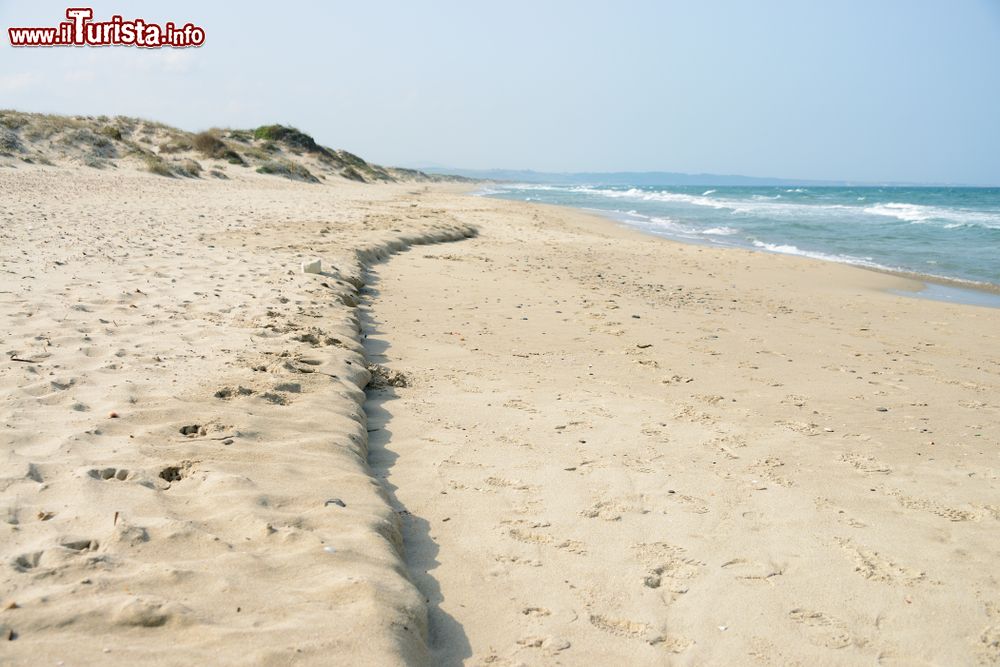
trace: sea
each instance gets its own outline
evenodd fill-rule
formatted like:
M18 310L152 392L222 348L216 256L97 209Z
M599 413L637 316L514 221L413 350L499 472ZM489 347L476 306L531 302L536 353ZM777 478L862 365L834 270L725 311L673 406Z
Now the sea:
M599 212L640 231L680 241L723 247L737 247L843 263L922 277L932 283L917 296L1000 307L1000 188L902 187L687 186L569 185L523 184L491 184L478 192L484 196L568 206Z

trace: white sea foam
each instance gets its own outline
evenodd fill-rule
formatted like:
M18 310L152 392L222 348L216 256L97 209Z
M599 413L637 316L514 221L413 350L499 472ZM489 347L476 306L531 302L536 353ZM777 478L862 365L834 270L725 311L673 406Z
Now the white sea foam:
M892 270L891 267L887 267L874 262L869 259L865 259L844 255L835 255L814 251L804 250L789 244L776 244L753 240L753 245L760 249L782 254L786 254L822 260Z
M696 195L663 190L649 190L635 187L623 189L588 185L562 186L539 184L518 184L506 186L495 186L482 190L481 194L492 194L495 187L503 188L507 192L520 190L553 191L589 195L612 199L621 199L633 201L660 202L705 207L740 215L798 220L850 216L868 216L894 219L915 224L937 223L950 230L968 225L992 229L1000 229L1000 211L977 210L895 202L852 205L782 201L780 194L771 196L759 194L741 198L709 196L718 192L712 189ZM786 192L808 191L801 187ZM857 202L866 202L865 196L859 196Z
M734 209L735 203L725 200L715 200L708 197L663 191L649 191L636 188L630 188L626 190L615 190L607 188L597 188L590 186L579 186L572 188L572 192L602 196L610 198L621 198L645 201L652 201L686 203L694 205L706 206L718 209Z
M500 188L500 189L484 186L472 193L475 196L484 196L488 197L493 195L504 194L508 192L506 189Z
M868 214L896 218L900 220L911 222L922 222L937 217L937 211L931 207L912 204L890 202L883 204L876 204L864 208L863 211Z
M737 234L740 230L727 226L723 226L719 227L714 227L703 230L701 233L707 235L714 235L727 236Z
M717 198L658 190L646 190L635 188L620 190L590 186L575 186L567 190L575 193L599 196L615 199L627 199L638 201L676 203L707 207L719 210L727 210L736 214L765 215L781 217L803 217L821 215L840 214L846 211L859 211L858 207L839 205L826 205L784 202L777 201L782 195L773 196L755 195L750 198L738 199Z
M673 235L695 238L699 235L699 230L693 227L679 223L673 219L658 216L650 217L642 225L670 233Z
M875 204L862 209L866 214L893 218L912 223L925 223L933 221L949 221L943 226L948 229L966 226L977 226L995 229L1000 229L1000 212L979 211L956 208L947 208L905 203L890 202L882 204Z
M798 219L862 214L896 218L908 222L947 221L960 226L971 225L1000 230L1000 212L981 211L892 202L862 206L838 204L820 204L778 201L782 196L753 195L748 199L734 199L716 198L657 190L652 191L635 188L620 190L587 186L578 186L572 190L580 193L645 201L677 203L708 207L720 210L728 210L736 214L785 218L793 217Z

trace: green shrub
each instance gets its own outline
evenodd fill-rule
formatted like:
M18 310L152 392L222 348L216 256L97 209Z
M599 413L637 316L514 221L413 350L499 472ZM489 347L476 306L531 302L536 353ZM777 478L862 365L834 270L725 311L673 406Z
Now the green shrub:
M98 128L98 133L113 140L122 141L122 134L119 128L110 125L106 125Z
M236 141L243 143L249 143L253 140L254 136L252 132L247 130L230 130L228 133L228 137Z
M174 173L163 159L156 155L152 154L146 154L144 157L147 171L160 176L169 177L174 177Z
M167 142L160 144L159 149L160 153L166 154L170 154L189 151L193 149L192 143L182 136L175 136L170 138Z
M103 158L92 155L85 155L82 159L83 165L93 168L102 169L108 166L109 162Z
M0 152L8 154L16 152L21 152L23 149L20 139L16 133L10 129L6 128L0 128Z
M210 131L195 134L192 141L193 148L202 154L204 157L225 160L231 164L244 165L245 162L241 156L231 148L214 133Z
M317 144L313 138L295 128L278 125L259 126L254 132L255 139L273 142L279 142L291 147L311 153L317 153L330 156L330 152L325 148Z
M75 146L80 146L88 148L91 156L101 158L117 157L117 151L111 140L104 136L95 133L88 128L77 128L65 134L62 139L63 143Z
M201 153L206 157L211 157L213 158L220 157L223 152L227 150L227 145L214 134L206 131L194 135L192 142L195 149Z
M198 178L202 170L202 166L195 160L188 159L183 161L175 167L175 172L183 176L194 178Z
M2 112L0 115L0 124L12 130L18 130L29 122L26 116L17 112Z
M300 165L284 160L281 161L271 160L259 166L256 171L263 174L277 175L294 180L313 183L318 183L319 181L308 169Z
M358 172L354 167L348 166L341 172L341 176L350 180L361 182L367 182L363 175Z

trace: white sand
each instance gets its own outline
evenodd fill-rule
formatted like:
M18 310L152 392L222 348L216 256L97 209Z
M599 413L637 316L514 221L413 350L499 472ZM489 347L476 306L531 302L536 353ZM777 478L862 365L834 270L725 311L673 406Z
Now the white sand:
M907 284L898 278L796 258L685 246L645 237L573 211L458 196L452 187L299 184L234 169L231 181L169 179L121 170L25 167L0 170L0 355L2 627L17 637L0 648L0 661L15 664L747 664L993 664L1000 661L1000 401L1000 311L891 296L880 290ZM368 379L359 322L370 359L406 375L410 386L361 392ZM463 239L475 226L478 238L415 248L376 265L361 294L362 266L416 243ZM324 274L303 274L302 262L321 259Z
M25 167L0 173L2 239L0 401L3 422L0 496L3 605L0 622L18 638L4 644L1 660L19 663L226 664L309 662L327 664L339 657L364 655L381 665L420 659L424 649L425 608L401 565L397 521L367 469L363 386L368 381L354 306L361 260L413 241L463 237L465 230L408 203L407 187L307 186L252 174L224 182L179 181L142 173ZM326 275L303 275L300 262L323 257Z
M481 226L480 237L457 244L412 250L378 267L369 312L377 332L368 346L375 360L410 375L412 387L377 393L367 408L374 426L372 464L383 469L401 507L410 512L404 533L415 582L431 601L431 647L442 664L672 664L996 664L1000 659L1000 356L1000 311L891 296L876 290L907 284L889 276L809 260L681 245L639 235L572 211L513 203L454 200L448 213Z

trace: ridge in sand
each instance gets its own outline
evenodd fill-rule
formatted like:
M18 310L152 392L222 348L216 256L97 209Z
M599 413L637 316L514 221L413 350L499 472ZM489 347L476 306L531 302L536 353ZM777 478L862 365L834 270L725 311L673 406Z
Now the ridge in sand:
M5 535L1 548L5 663L238 664L328 663L360 656L383 665L420 662L425 654L426 607L403 567L397 517L368 467L364 387L369 379L355 305L365 266L409 245L463 239L475 230L425 206L415 186L311 186L251 175L223 182L173 180L136 172L26 167L0 174L4 202L1 313L5 326L0 381L3 436L0 505ZM300 262L322 257L323 274L301 273Z

